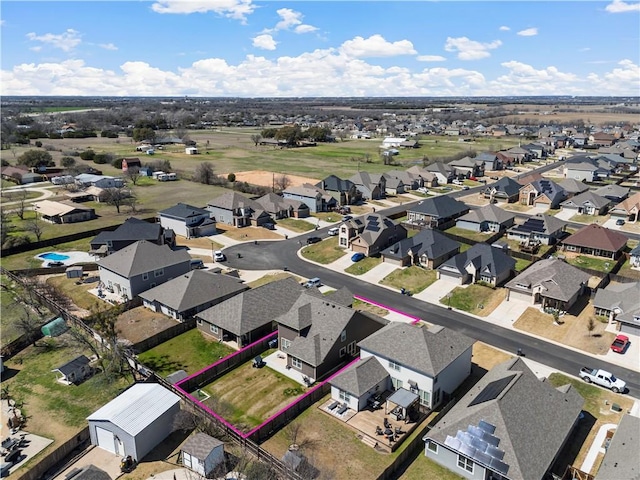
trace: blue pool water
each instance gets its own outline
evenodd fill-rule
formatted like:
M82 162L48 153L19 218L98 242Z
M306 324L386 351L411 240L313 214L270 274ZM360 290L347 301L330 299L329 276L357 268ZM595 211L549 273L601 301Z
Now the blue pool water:
M71 258L67 255L51 252L43 254L37 256L45 260L59 261L63 261L68 259Z

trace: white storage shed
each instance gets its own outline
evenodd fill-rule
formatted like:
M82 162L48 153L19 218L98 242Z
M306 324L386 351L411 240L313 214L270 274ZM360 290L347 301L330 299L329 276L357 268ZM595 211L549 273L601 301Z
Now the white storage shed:
M119 456L125 457L129 455L138 462L171 433L174 417L180 409L180 397L169 390L158 384L148 383L137 383L88 417L91 443Z

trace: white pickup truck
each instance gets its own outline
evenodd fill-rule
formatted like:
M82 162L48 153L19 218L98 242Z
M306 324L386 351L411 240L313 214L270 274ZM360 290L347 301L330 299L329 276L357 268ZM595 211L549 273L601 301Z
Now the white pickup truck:
M603 370L584 367L579 371L579 375L586 383L593 383L610 389L615 393L622 393L625 391L626 383L616 377L611 373Z

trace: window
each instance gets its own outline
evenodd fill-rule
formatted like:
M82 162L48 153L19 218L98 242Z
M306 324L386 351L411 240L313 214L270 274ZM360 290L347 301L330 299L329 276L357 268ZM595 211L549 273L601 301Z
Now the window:
M197 320L197 325L201 326L203 324L203 320L199 318Z
M219 332L219 328L215 325L210 325L210 331L215 334L218 334Z
M391 376L391 380L394 391L395 390L401 389L403 386L403 381L399 379L392 377Z
M419 390L420 400L420 404L426 406L430 406L430 393L427 391Z
M147 273L143 273L142 275L142 279L143 281L147 281L149 278L149 274Z
M438 446L435 442L431 441L430 440L427 444L427 446L428 450L432 452L437 454L438 452Z
M349 355L354 356L356 355L356 345L355 341L350 342L347 347L347 353L348 351Z
M474 465L472 460L465 457L461 455L458 455L458 459L457 463L458 467L467 471L471 473L473 473L474 469Z
M341 333L341 342L342 342L346 341L347 335L346 330L343 330Z
M341 390L339 392L339 398L344 402L349 403L350 401L350 397L349 393Z
M342 347L339 352L339 356L342 357L344 357L346 354L346 347Z
M164 271L163 269L159 269L159 270L154 271L154 275L155 277L159 277L164 275Z
M398 371L400 371L401 367L401 365L391 360L389 360L388 364L391 369Z
M292 366L297 369L301 369L302 367L302 363L300 359L294 357L290 357L292 358Z
M281 346L282 350L285 350L289 348L291 344L291 340L290 340L283 338L281 342Z

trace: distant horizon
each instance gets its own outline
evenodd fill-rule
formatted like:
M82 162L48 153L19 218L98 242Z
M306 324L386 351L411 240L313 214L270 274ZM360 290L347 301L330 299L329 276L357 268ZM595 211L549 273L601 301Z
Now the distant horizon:
M412 1L188 0L158 0L109 2L48 0L2 2L0 96L30 96L170 98L393 98L614 97L640 96L640 1L594 0L541 2L528 0Z

